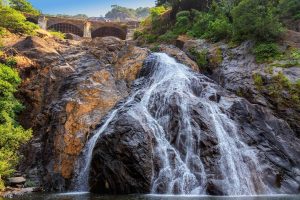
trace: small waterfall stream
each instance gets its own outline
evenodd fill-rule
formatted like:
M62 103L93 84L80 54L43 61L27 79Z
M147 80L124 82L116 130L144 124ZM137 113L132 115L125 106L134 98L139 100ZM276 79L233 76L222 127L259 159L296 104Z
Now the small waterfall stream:
M205 137L215 137L217 141L216 148L219 153L214 166L220 173L218 180L224 193L230 195L246 195L257 194L258 188L265 190L260 177L260 166L255 151L247 145L240 139L238 130L234 121L230 119L222 108L227 102L210 100L212 96L216 95L215 84L207 78L194 72L184 65L177 63L174 59L163 53L155 53L147 59L147 63L152 63L142 70L141 75L131 95L107 116L102 126L96 131L94 136L87 143L82 158L84 165L78 168L76 183L77 190L88 191L88 180L93 151L96 143L105 132L110 123L117 117L120 110L127 109L128 114L134 118L137 122L150 128L155 140L155 145L153 157L159 164L152 168L157 169L153 172L151 193L176 194L206 194L208 185L212 179L216 179L209 168L209 164L201 156L204 150L200 148Z

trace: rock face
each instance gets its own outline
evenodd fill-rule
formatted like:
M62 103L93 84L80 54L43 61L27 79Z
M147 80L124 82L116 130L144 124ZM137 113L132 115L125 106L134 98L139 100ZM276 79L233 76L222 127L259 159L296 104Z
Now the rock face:
M153 143L152 139L153 137L151 131L146 132L146 131L142 125L137 123L135 119L127 113L122 114L114 124L114 128L111 133L107 132L106 133L102 140L99 141L95 147L91 175L90 173L91 192L117 194L144 193L149 193L150 191L152 174L153 157L152 153Z
M26 181L27 180L23 177L12 177L8 179L8 180L10 184L11 185L24 184Z
M195 73L174 61L165 55L158 54L149 57L141 71L139 78L134 83L130 96L118 104L114 109L116 113L103 133L99 137L93 151L89 185L92 192L114 194L142 193L187 194L238 195L282 193L299 193L300 183L300 141L287 122L273 115L272 110L250 102L243 98L238 97L219 86L212 80L200 74Z
M26 172L29 178L51 190L64 190L69 186L73 174L74 164L92 130L97 126L104 115L120 100L128 95L129 87L142 65L143 60L148 54L148 50L128 45L123 41L113 37L99 38L92 41L88 40L74 41L69 40L63 41L56 41L51 38L28 37L14 45L12 49L17 49L17 55L28 60L20 69L23 82L18 95L27 108L20 116L20 120L25 127L33 129L34 136L30 144L24 147L25 159L20 167L21 171Z
M300 183L299 121L299 109L284 107L278 110L267 94L257 90L253 80L253 73L259 73L269 80L249 52L250 42L235 48L230 48L224 44L213 45L203 41L187 40L179 44L186 53L173 46L161 45L159 49L195 71L199 70L190 53L189 49L208 50L209 69L199 69L211 78L195 73L166 57L161 60L152 56L142 65L149 51L113 37L99 38L92 40L73 40L59 41L45 36L44 39L37 37L19 38L6 53L18 56L18 65L23 81L18 96L26 106L26 110L21 114L20 119L23 126L33 129L34 136L30 143L23 148L25 156L20 168L28 180L33 180L48 190L66 190L70 188L76 162L88 140L101 126L112 109L117 114L111 119L102 135L98 138L92 154L89 181L90 190L97 193L114 194L142 193L205 194L223 195L233 194L299 193ZM298 67L280 70L293 82L299 75ZM243 97L235 96L242 90ZM290 41L294 45L298 41Z
M236 47L230 47L226 44L222 43L212 44L204 40L196 40L186 39L180 43L183 43L182 48L190 57L195 59L191 52L192 49L200 52L206 52L207 66L201 67L200 72L204 73L214 80L223 87L228 90L235 93L240 96L244 97L253 104L258 104L272 110L273 114L277 116L288 123L299 138L300 136L300 124L298 123L300 120L300 104L290 100L294 97L289 97L287 89L280 89L280 85L273 85L282 73L291 84L295 84L299 79L300 71L299 62L295 62L294 66L285 67L281 67L282 63L277 63L259 64L255 61L255 57L250 52L253 45L251 42L246 42ZM283 48L299 48L300 46L299 33L291 31L288 31L282 44ZM255 82L255 78L257 76L262 79L262 86ZM273 91L269 89L274 87L279 94L277 95L272 95ZM278 96L282 96L281 100Z

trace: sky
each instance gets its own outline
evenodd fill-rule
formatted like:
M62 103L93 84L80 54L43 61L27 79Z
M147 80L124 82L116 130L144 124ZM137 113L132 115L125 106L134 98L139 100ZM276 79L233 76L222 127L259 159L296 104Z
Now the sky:
M29 0L33 5L33 6L41 11L46 14L67 14L71 15L80 14L85 14L91 17L93 16L96 17L103 16L111 9L111 5L118 5L131 8L144 7L153 7L155 3L155 0Z

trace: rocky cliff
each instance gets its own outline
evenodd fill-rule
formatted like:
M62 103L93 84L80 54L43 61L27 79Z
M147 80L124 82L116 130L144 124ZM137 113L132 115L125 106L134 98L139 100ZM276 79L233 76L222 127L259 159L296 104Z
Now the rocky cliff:
M18 65L23 81L18 96L27 108L20 116L20 121L25 127L33 129L34 136L30 143L23 148L24 158L19 168L30 179L50 190L69 190L75 174L74 170L87 141L99 128L104 123L103 119L112 110L118 109L137 90L148 87L146 78L152 73L150 67L153 63L146 63L141 71L143 63L150 53L148 49L135 46L129 42L110 37L91 40L68 40L62 41L45 36L37 37L18 38L6 48L6 53L17 57ZM276 192L299 193L300 178L299 169L300 158L299 145L299 109L290 105L280 106L263 90L259 90L253 79L253 74L258 73L263 76L266 84L273 79L255 61L249 52L249 43L233 48L225 44L214 45L204 41L185 40L178 45L183 51L173 46L161 45L159 50L168 54L195 71L199 71L196 61L190 50L208 51L209 68L199 68L201 72L209 76L198 75L186 89L197 97L205 96L206 100L218 107L219 111L237 124L236 130L241 142L254 151L262 167L259 171L262 175L259 180L271 190ZM146 193L151 192L166 193L168 185L163 184L158 172L164 166L163 159L156 156L155 148L160 143L155 138L155 132L150 123L140 123L149 120L141 112L136 120L130 111L132 104L128 104L108 125L105 136L97 141L92 158L90 177L91 191L103 193L130 193L137 192ZM203 132L200 140L195 132L191 137L199 142L192 147L202 152L194 152L195 156L200 156L203 160L201 166L195 162L189 166L193 172L206 173L206 182L198 174L194 180L202 184L207 194L230 194L229 190L222 187L224 176L216 166L222 158L215 129L215 125L211 120L211 113L203 103L198 104L190 101L192 126ZM149 112L159 124L169 120L169 126L163 127L166 131L166 142L172 145L166 149L170 162L178 159L174 152L181 152L177 156L184 157L187 151L185 143L190 136L180 135L179 130L183 126L178 126L182 117L181 105L175 94L170 99L165 111L171 115L171 120L163 115L157 115L156 110L160 107L159 102L168 91L161 90L163 96L156 94L155 99L158 104L153 104ZM299 77L299 67L279 69L293 82ZM254 160L243 154L240 159L252 166ZM182 192L175 180L171 193L182 193ZM145 93L141 92L133 101L139 101ZM153 189L153 177L157 178L157 186ZM204 91L206 87L213 88L214 92ZM253 188L258 193L264 193L258 188ZM191 192L192 186L185 190Z
M58 41L51 38L28 37L9 47L7 52L18 56L24 62L18 62L23 82L18 95L26 106L26 110L21 114L20 119L24 126L33 129L34 137L28 146L24 147L25 157L19 169L27 173L29 178L44 186L48 189L64 190L71 180L75 161L84 146L87 139L101 119L118 101L127 96L131 84L142 65L143 60L149 54L148 50L126 44L126 42L113 38L96 39L92 41Z

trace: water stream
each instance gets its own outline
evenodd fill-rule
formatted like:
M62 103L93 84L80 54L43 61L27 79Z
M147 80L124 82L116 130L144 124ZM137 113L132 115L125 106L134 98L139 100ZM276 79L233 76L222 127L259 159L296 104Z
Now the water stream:
M207 188L211 180L217 180L224 194L231 195L254 195L258 193L269 193L260 178L260 165L255 151L248 146L240 139L235 122L230 119L222 107L230 102L211 100L211 96L216 96L215 84L204 76L196 73L167 55L162 53L154 53L147 59L148 65L144 66L141 76L136 82L136 86L130 96L107 116L102 125L95 133L87 143L82 156L84 166L79 167L77 172L76 187L77 191L88 191L88 179L93 150L97 141L105 132L112 120L118 116L118 112L130 105L127 113L143 126L150 127L155 139L154 157L160 164L152 169L159 169L153 172L151 194L174 194L201 195L206 194ZM201 156L203 150L200 145L209 134L217 139L216 149L219 153L213 168L220 173L218 179L211 175L208 162L203 160ZM205 122L209 126L204 129L199 121Z

